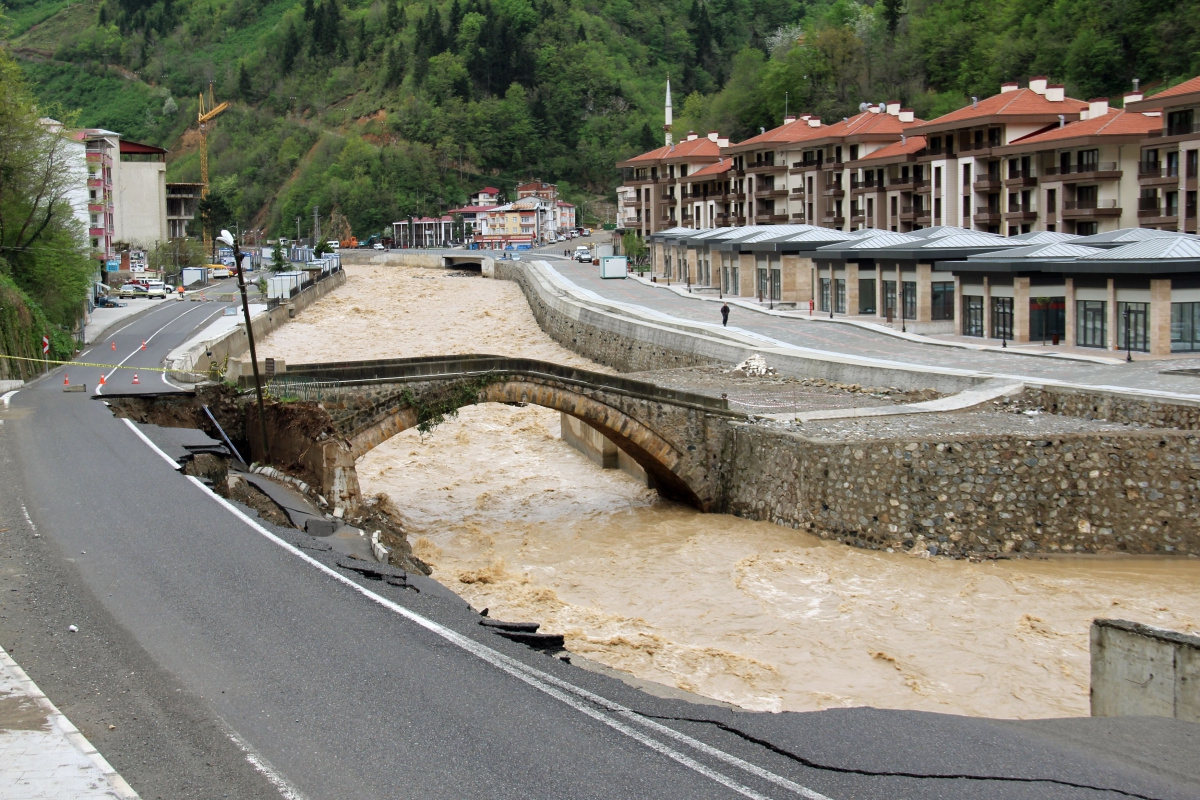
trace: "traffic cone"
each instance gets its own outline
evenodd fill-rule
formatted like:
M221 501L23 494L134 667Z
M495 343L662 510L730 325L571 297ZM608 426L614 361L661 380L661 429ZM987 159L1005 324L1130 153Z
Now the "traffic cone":
M143 340L140 349L144 351L146 348L146 344L145 340Z
M114 351L116 350L115 341L112 341L111 344L111 350Z
M105 375L102 373L99 380L99 385L104 386L106 383Z
M139 375L135 372L133 376L132 383L134 385L139 385L140 383L138 376Z
M64 387L69 385L69 379L68 375L64 372Z

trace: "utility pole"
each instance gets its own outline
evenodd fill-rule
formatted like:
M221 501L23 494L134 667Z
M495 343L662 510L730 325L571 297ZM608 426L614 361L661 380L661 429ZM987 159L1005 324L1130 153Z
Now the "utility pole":
M240 247L240 242L229 235L228 231L222 231L221 240L233 248L238 281L238 285L241 297L255 385L257 405L259 414L262 455L264 461L270 463L264 405L262 388L256 353L255 343L242 265L243 253Z
M297 216L295 219L296 223L296 245L299 246L300 240L300 227L301 217Z
M314 221L313 236L313 246L316 247L321 235L319 221L319 206L314 205L313 208Z

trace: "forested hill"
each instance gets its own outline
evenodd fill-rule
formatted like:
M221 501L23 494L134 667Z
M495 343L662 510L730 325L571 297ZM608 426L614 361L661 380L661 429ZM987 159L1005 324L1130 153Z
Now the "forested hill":
M346 215L357 234L370 232L407 213L434 213L484 183L507 189L524 177L556 180L586 212L603 212L617 179L613 162L661 142L663 81L672 76L678 131L717 129L736 140L780 121L786 108L834 119L853 113L860 103L898 99L926 118L997 91L1001 82L1042 74L1066 85L1071 96L1120 95L1136 76L1147 86L1168 84L1200 72L1200 0L880 0L876 3L814 0L90 0L14 0L7 9L9 42L47 109L79 109L77 121L171 148L170 179L196 180L195 95L212 81L217 98L234 100L210 144L214 188L239 221L282 233L317 205Z

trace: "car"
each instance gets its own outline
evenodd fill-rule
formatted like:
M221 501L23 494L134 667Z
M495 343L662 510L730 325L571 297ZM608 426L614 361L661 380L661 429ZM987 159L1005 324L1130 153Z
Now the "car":
M385 246L380 242L373 243L373 250L386 250Z
M149 296L146 285L137 283L126 283L119 288L116 292L116 296L121 299L148 298Z
M209 278L212 279L227 278L234 274L233 270L229 267L225 265L211 264L209 266Z

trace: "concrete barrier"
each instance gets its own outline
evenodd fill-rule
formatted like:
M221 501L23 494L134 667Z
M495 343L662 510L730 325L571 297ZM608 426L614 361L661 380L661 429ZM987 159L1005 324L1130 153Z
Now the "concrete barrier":
M1098 619L1093 621L1090 633L1091 679L1091 716L1161 716L1200 724L1200 637L1121 620Z

